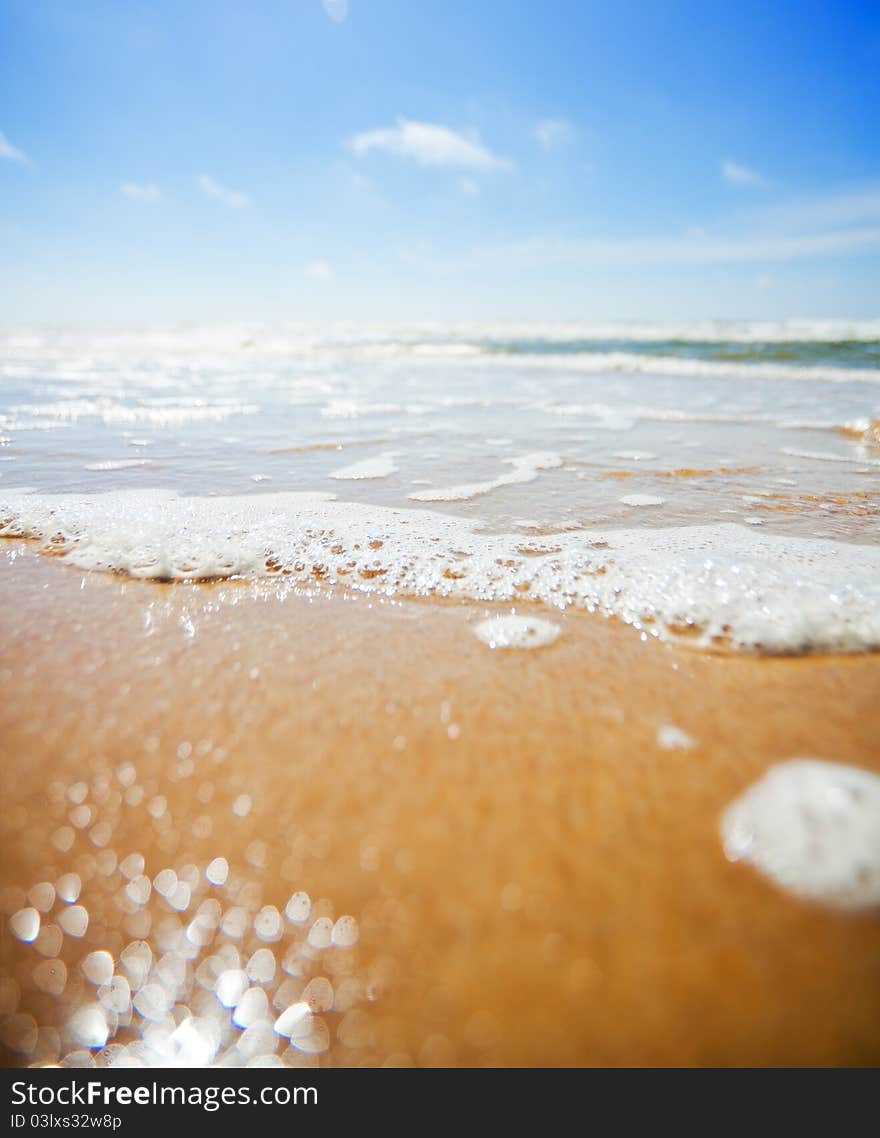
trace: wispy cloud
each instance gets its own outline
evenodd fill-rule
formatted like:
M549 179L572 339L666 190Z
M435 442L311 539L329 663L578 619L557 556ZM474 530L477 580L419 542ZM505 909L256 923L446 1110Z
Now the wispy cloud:
M785 231L828 228L833 229L852 225L869 224L880 224L880 186L870 185L811 198L789 201L762 211L761 218L764 224Z
M450 167L480 170L498 170L510 168L509 162L495 154L484 145L475 132L466 134L438 124L420 122L400 118L395 126L358 133L346 141L349 148L358 158L377 151L413 160L423 167Z
M202 190L207 196L217 200L232 208L244 208L250 204L250 199L246 194L231 189L223 185L208 175L202 175L199 180L199 184Z
M322 259L318 259L308 263L304 267L303 271L305 276L311 280L320 281L326 281L332 278L333 274L332 268L328 262Z
M578 138L578 133L575 127L569 121L562 119L543 119L537 123L534 132L535 139L542 148L547 151L573 143Z
M0 159L16 162L20 164L27 165L31 164L29 157L22 151L13 145L4 134L0 131Z
M513 247L523 254L536 256L546 262L583 264L686 265L779 262L880 250L880 225L832 232L779 235L702 236L692 235L626 240L586 240L580 241L536 240Z
M480 185L472 178L466 176L459 179L458 187L461 193L467 196L477 196L480 192Z
M344 22L347 16L348 5L346 0L322 0L322 5L326 14L333 22L338 23Z
M422 265L444 272L490 270L508 272L539 268L569 267L584 271L600 266L685 266L751 264L762 267L787 262L880 253L880 188L868 187L758 209L723 226L695 226L682 233L629 238L572 238L541 236L471 250L456 259L435 258L423 250L419 255ZM764 270L756 281L771 280Z
M159 186L153 182L143 183L125 182L121 187L122 193L130 200L147 203L154 203L160 200L162 195Z
M762 175L754 169L726 158L721 164L721 172L724 179L733 185L749 186L758 188L766 186L766 181Z

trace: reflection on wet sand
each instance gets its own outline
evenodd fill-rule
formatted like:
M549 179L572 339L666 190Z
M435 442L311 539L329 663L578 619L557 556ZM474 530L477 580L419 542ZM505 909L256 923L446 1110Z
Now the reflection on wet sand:
M877 657L753 660L708 655L640 638L632 629L579 612L553 615L561 635L535 652L495 651L473 631L508 608L285 592L273 584L159 585L82 573L16 542L4 547L0 636L3 881L2 1040L7 1062L381 1065L709 1063L870 1063L878 1061L880 927L874 916L845 914L801 901L724 855L718 829L723 810L780 759L812 754L880 773Z

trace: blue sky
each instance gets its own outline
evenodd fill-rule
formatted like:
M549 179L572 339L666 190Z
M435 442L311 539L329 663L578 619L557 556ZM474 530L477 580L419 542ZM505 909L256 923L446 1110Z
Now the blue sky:
M880 297L880 5L870 3L548 0L0 0L0 320L65 322L251 319L437 320L879 316Z

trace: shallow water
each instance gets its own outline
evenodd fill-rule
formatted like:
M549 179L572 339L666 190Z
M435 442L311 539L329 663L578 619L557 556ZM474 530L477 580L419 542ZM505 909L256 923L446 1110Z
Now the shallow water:
M876 548L880 534L880 323L716 323L685 326L257 327L73 330L7 329L0 341L0 500L5 534L36 536L83 565L163 577L280 572L332 584L348 574L345 586L503 600L524 593L550 604L578 603L660 628L683 627L709 641L781 651L875 648L879 618L873 553L842 549L838 572L828 547L771 540L792 538ZM615 585L597 590L597 548L622 542L637 554L641 535L643 557L615 557ZM366 566L351 547L351 506L385 551ZM735 614L743 606L768 613L767 627L741 634ZM657 593L676 581L677 611L665 611ZM785 607L788 592L811 614L807 626ZM423 571L427 550L440 554L440 574ZM768 596L752 587L764 575L774 584ZM648 579L639 560L665 567ZM320 517L304 495L321 495ZM838 635L842 604L848 632ZM692 604L681 593L693 581ZM328 541L314 542L316 524Z

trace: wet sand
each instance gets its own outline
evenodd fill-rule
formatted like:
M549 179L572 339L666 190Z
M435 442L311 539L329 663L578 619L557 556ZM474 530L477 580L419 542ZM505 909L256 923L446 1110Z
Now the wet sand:
M158 820L141 807L117 806L110 844L120 858L137 849L147 858L147 871L222 856L280 909L294 889L303 889L361 922L356 968L368 994L356 1031L337 1034L321 1065L819 1065L880 1063L880 922L875 915L842 915L791 898L749 868L725 861L717 831L720 811L773 763L796 756L820 756L880 772L880 657L761 659L712 655L650 641L615 621L575 612L553 616L563 631L553 646L534 651L491 651L473 635L473 625L495 610L476 604L377 601L363 596L311 595L246 584L161 585L80 572L18 541L0 548L0 768L2 772L2 885L23 888L64 871L91 845L81 834L69 855L54 851L49 837L71 808L64 788L133 763L146 797L164 795L168 807ZM109 905L94 915L85 941L65 944L69 969L88 949L125 944L120 914ZM13 940L3 923L3 972L24 977L34 965L33 949ZM656 732L677 725L697 741L691 750L661 748ZM232 811L242 794L253 802L244 818ZM30 996L38 1022L48 1004Z

